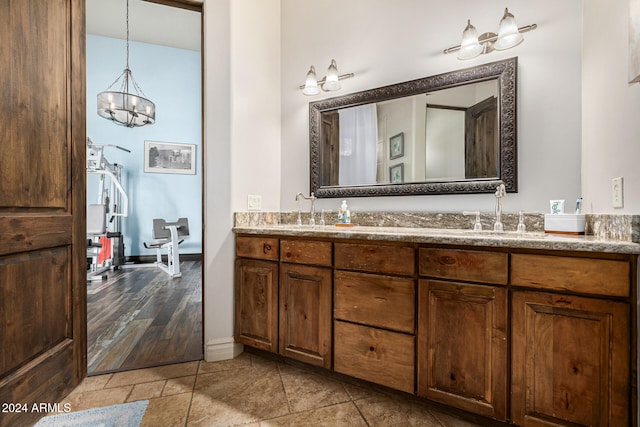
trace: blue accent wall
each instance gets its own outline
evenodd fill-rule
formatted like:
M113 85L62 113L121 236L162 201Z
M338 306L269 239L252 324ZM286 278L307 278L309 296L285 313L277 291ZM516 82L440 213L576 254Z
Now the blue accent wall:
M124 70L126 62L126 45L124 40L92 35L87 35L87 136L96 144L115 144L130 149L130 154L114 148L105 148L105 156L109 162L124 165L122 183L129 197L129 217L121 219L126 256L153 255L156 251L145 249L143 243L152 239L152 218L163 218L168 221L174 221L181 216L189 219L190 236L180 247L181 254L202 253L202 123L201 52L142 43L130 42L129 64L134 77L148 99L156 104L156 123L139 128L124 128L98 116L96 110L97 94L105 90ZM196 144L196 175L144 173L144 140L191 144ZM95 203L97 197L97 177L89 175L87 186L87 203ZM120 90L114 86L111 90Z

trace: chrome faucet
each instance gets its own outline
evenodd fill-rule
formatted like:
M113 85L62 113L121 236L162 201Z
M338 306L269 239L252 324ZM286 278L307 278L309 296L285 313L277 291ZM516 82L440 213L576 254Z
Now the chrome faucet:
M475 215L475 217L473 229L475 231L482 231L482 225L480 219L480 211L474 211L470 212L468 211L464 211L463 214L465 216Z
M506 195L506 190L504 184L500 184L496 189L495 195L496 199L496 206L495 208L496 220L494 224L494 232L503 232L504 230L503 225L501 221L502 207L502 200Z
M315 203L316 197L312 191L309 197L305 196L301 191L296 194L296 200L298 203L298 216L297 225L301 225L300 208L299 202L301 198L305 200L309 200L311 201L309 225L315 225Z

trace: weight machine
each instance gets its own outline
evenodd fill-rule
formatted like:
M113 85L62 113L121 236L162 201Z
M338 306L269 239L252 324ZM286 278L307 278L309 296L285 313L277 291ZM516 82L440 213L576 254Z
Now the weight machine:
M122 165L111 163L105 158L103 152L106 147L112 147L130 153L128 149L113 144L95 144L87 137L86 156L86 170L88 175L95 175L99 177L97 193L97 198L94 202L87 205L87 253L88 265L87 280L104 280L104 271L116 268L124 264L124 246L121 228L121 218L128 216L128 197L121 183Z
M167 222L163 219L153 219L153 236L154 240L148 243L144 242L145 249L156 249L156 261L154 264L173 278L183 276L180 270L179 249L178 245L185 240L179 240L180 237L185 237L189 236L188 218L180 218L175 222ZM167 264L162 263L162 249L167 249Z
M96 203L87 204L87 238L88 280L103 280L105 271L120 268L133 268L151 266L157 266L173 278L181 276L178 245L189 235L188 218L180 218L175 222L167 222L163 219L153 219L153 241L143 243L147 249L157 249L156 263L150 264L139 264L125 263L121 219L128 216L128 197L121 183L121 178L123 166L116 163L110 163L104 156L104 148L111 147L130 153L128 149L113 144L95 144L87 137L87 174L99 177ZM162 249L167 249L167 264L162 262Z

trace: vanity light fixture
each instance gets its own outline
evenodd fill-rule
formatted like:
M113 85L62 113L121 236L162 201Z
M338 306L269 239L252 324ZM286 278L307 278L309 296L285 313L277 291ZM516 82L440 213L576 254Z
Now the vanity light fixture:
M469 20L464 31L461 44L444 50L444 54L458 52L457 58L461 60L472 59L482 54L486 54L496 50L505 50L519 45L524 39L521 34L536 29L537 25L533 24L518 28L514 16L505 7L505 12L499 24L498 34L487 32L478 36L476 29Z
M120 76L104 91L97 94L97 112L99 116L112 121L116 124L131 128L135 127L139 127L155 123L155 104L146 97L133 77L132 71L129 66L129 0L126 1L126 65L124 70ZM120 81L119 90L109 90ZM130 86L136 92L134 93L130 92Z
M355 73L350 73L342 75L338 74L336 61L332 59L326 75L321 80L317 80L316 73L314 66L311 66L307 74L305 84L298 87L303 90L303 94L311 96L319 94L321 89L324 91L336 91L341 89L340 80L353 77Z

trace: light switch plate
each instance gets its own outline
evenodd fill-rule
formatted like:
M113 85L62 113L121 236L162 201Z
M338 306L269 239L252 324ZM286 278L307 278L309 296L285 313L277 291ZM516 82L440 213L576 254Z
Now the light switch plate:
M617 177L612 180L612 202L613 208L624 208L624 200L623 193L624 195L623 181L623 177Z
M259 211L262 209L261 204L262 199L260 195L253 195L249 194L247 197L247 207L248 211Z

